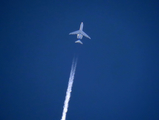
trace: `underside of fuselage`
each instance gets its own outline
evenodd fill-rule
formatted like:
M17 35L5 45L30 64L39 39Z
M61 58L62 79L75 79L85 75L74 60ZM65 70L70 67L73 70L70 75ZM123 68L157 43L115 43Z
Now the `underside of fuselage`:
M81 41L81 40L83 37L83 35L81 34L77 34L77 38L78 40L74 42L77 43L83 44Z
M77 34L77 39L82 39L83 37L83 35L81 34Z

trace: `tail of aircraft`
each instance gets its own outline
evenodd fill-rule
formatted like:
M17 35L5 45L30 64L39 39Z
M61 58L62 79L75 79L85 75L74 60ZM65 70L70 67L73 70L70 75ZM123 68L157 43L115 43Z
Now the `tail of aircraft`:
M81 40L77 40L77 41L74 42L77 43L83 44Z

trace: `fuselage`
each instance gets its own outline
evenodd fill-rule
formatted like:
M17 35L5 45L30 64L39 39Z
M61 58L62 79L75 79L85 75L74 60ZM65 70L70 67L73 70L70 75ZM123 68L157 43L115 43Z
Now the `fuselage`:
M81 34L77 34L77 39L80 39L80 41L83 37L83 35Z
M80 41L83 37L83 35L81 34L77 34L77 39L80 39ZM83 31L83 22L81 22L79 30Z

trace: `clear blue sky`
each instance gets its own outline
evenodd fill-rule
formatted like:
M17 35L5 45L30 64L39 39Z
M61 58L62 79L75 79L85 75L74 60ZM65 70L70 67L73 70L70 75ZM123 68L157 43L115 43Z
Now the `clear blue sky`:
M0 57L0 120L60 120L62 113L64 100L73 57L75 53L79 56L73 89L67 116L67 120L159 120L159 31L159 2L156 0L115 0L81 1L33 0L12 1L8 0L0 3ZM76 36L68 36L69 32L79 29L80 22L84 22L84 30L92 39L83 38L83 45L75 44Z

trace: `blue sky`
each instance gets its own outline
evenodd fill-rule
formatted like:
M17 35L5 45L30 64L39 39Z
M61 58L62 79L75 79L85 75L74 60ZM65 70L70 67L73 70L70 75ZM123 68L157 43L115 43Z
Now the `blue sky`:
M67 120L120 120L158 120L159 118L159 62L159 18L158 14L159 8L159 2L154 0L135 0L131 1L123 0L119 1L115 0L95 1L78 1L34 0L12 1L11 0L1 2L0 7L1 15L0 30L1 34L0 39L0 96L0 110L0 120L57 120L61 119L64 99L71 67L72 60L75 54L78 54L78 61L71 99L69 104L69 108L67 116ZM76 36L69 36L68 34L73 31L79 29L80 22L84 22L84 30L92 39L90 40L86 38L82 38L83 45L75 44Z

